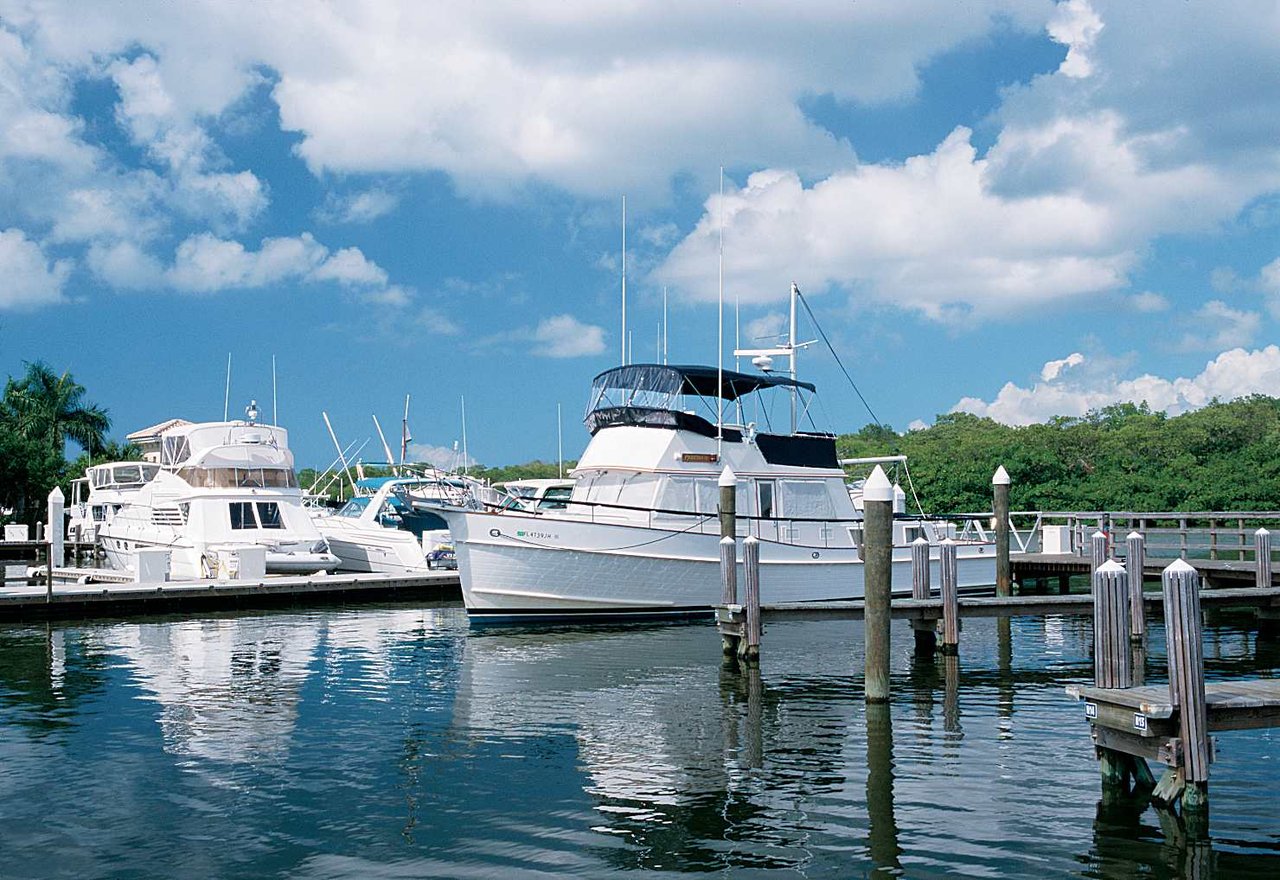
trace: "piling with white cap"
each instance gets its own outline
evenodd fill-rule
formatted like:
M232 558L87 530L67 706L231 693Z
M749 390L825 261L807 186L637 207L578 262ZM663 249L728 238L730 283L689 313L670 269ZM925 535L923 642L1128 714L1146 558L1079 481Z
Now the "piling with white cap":
M891 623L893 488L882 468L878 464L863 485L864 514L864 543L863 548L864 574L865 674L865 698L867 702L883 702L889 700L889 674Z

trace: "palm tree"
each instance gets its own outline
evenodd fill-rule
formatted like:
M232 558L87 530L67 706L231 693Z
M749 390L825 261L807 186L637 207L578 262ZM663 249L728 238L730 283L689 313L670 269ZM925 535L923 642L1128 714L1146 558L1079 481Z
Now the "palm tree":
M105 409L84 400L85 388L76 382L68 371L58 375L43 361L26 364L26 373L20 381L8 380L4 392L3 407L9 420L19 434L29 439L41 442L59 455L63 454L66 439L70 439L87 450L103 447L105 434L110 427L110 420Z

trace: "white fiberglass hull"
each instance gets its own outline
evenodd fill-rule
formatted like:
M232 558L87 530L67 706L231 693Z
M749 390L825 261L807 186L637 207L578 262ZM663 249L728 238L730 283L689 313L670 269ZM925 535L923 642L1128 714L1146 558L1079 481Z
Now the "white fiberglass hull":
M206 546L203 552L182 538L167 540L163 538L150 539L145 535L132 534L125 538L104 534L99 539L110 568L120 571L137 571L137 550L142 549L162 549L170 552L169 576L171 580L191 580L217 577L216 554L221 551L234 551L240 547L257 546L253 544ZM267 574L309 574L333 569L339 562L338 557L330 553L301 551L279 552L269 550L266 554L265 565Z
M576 616L669 616L705 613L720 601L719 537L712 522L706 534L512 514L442 510L454 537L464 601L469 615L484 618L519 618ZM761 601L766 604L847 600L863 597L863 564L855 547L823 548L760 541ZM992 585L995 579L994 548L988 544L958 545L958 587L962 589ZM910 592L911 568L909 548L894 550L893 581L896 591ZM931 575L939 577L936 554Z
M340 560L338 568L343 571L393 574L420 573L429 571L430 567L420 544L412 533L396 529L379 527L348 527L331 525L317 518L317 526L331 550Z

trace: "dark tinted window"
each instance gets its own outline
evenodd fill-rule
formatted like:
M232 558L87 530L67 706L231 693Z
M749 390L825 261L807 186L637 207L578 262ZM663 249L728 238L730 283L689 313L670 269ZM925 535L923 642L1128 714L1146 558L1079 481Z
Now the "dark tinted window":
M258 502L257 506L258 518L263 529L283 529L284 527L277 502Z
M258 528L253 513L253 504L249 502L231 502L230 507L231 529L253 529Z

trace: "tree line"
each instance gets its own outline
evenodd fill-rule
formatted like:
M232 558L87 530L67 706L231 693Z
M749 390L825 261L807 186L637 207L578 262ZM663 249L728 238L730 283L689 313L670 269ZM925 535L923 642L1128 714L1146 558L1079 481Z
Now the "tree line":
M1045 423L1013 427L967 413L940 414L933 426L900 434L888 426L872 424L836 440L841 458L906 454L911 477L923 508L930 513L990 511L992 502L991 477L1002 464L1011 476L1011 505L1021 510L1203 511L1280 509L1280 399L1256 394L1229 402L1216 401L1176 417L1153 411L1145 404L1124 403L1098 409L1080 417L1057 417Z

